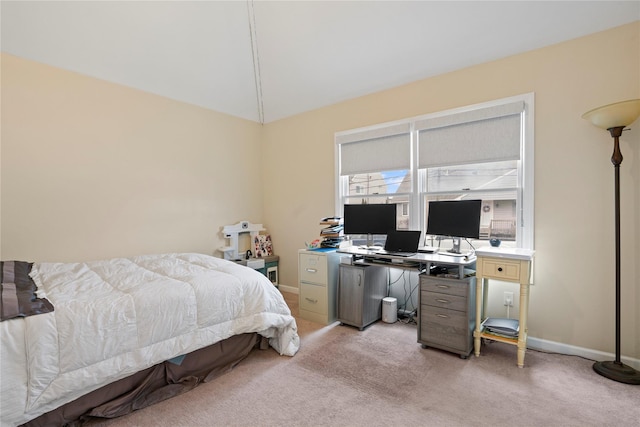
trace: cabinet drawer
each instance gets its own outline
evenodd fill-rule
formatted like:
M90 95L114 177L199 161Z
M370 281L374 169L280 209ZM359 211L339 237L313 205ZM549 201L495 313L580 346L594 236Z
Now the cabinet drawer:
M426 305L465 312L467 311L467 298L455 295L451 295L421 290L421 304Z
M324 286L306 283L300 283L300 309L322 314L327 314L327 296L326 287Z
M422 305L422 315L421 320L431 324L437 324L443 327L447 328L451 327L459 330L467 330L468 322L466 313L432 306L426 306Z
M300 280L310 282L326 285L328 276L327 271L327 256L311 254L300 254L299 256Z
M496 259L482 259L482 267L483 277L516 281L519 280L521 272L521 263L517 261L512 261Z
M434 277L421 277L422 289L423 290L445 294L466 297L468 293L469 283L466 281L462 281L454 279L450 279Z
M466 352L470 348L471 336L471 330L465 315L461 313L450 310L446 310L430 307L421 313L420 321L421 341L444 346Z

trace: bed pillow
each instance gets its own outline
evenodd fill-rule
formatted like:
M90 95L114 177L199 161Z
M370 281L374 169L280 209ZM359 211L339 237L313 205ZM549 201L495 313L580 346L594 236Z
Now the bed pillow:
M50 312L54 310L53 306L46 298L37 298L36 293L37 287L29 274L31 270L33 263L21 261L0 261L0 321Z

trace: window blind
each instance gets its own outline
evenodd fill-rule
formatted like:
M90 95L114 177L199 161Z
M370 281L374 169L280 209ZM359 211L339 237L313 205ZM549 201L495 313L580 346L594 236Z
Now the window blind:
M438 117L425 119L415 122L418 130L418 163L421 168L459 164L515 160L520 158L521 123L521 114L524 109L524 102L517 102Z
M340 155L340 176L351 175L374 172L409 169L411 156L411 144L410 125L407 123L399 125L350 134L336 136L336 141L339 145Z

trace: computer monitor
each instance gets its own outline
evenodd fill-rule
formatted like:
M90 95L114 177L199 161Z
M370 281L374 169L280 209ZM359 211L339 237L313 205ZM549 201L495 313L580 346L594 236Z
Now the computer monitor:
M449 200L447 201L429 201L427 227L426 234L430 235L450 237L453 238L453 248L448 252L456 254L460 254L460 238L468 238L479 239L481 208L482 200Z
M345 235L367 235L367 246L369 247L373 245L372 235L376 234L381 235L386 235L389 230L396 230L396 204L345 204L343 218L344 226L343 231Z

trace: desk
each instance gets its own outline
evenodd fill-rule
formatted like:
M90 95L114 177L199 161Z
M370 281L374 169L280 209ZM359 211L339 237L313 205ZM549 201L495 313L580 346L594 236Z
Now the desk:
M476 250L477 259L476 278L476 322L474 334L474 345L475 355L479 357L482 338L494 340L510 344L517 345L517 366L523 368L528 330L527 324L531 268L534 252L530 250L506 248L502 249L489 247ZM520 284L520 291L519 334L517 339L501 337L485 333L481 330L481 322L486 304L486 297L489 279L493 279Z
M452 256L435 253L419 253L410 257L402 257L378 254L373 251L355 247L338 249L338 253L352 255L351 269L358 268L352 266L362 266L379 270L383 267L413 270L419 272L418 315L417 341L425 348L432 347L458 354L465 359L473 350L473 333L475 326L475 268L476 256ZM365 283L364 288L377 290L371 297L377 297L376 301L380 306L382 297L380 289L375 283ZM432 265L447 267L447 274L429 275ZM350 283L342 283L343 278L341 273L339 288L354 286ZM347 298L346 305L355 307L355 303ZM378 319L369 317L367 324ZM339 298L343 298L342 291L339 291ZM338 306L343 305L339 299ZM386 289L386 285L382 289L383 293ZM341 265L341 269L348 266ZM379 313L380 307L376 307Z
M389 255L377 254L375 250L366 249L355 246L340 248L336 251L341 254L351 255L353 264L385 266L391 268L397 268L421 271L428 271L432 265L447 265L456 266L458 270L457 277L465 277L465 268L473 268L476 261L476 255L464 256L454 256L439 254L438 252L430 253L418 253L409 257L404 257Z

